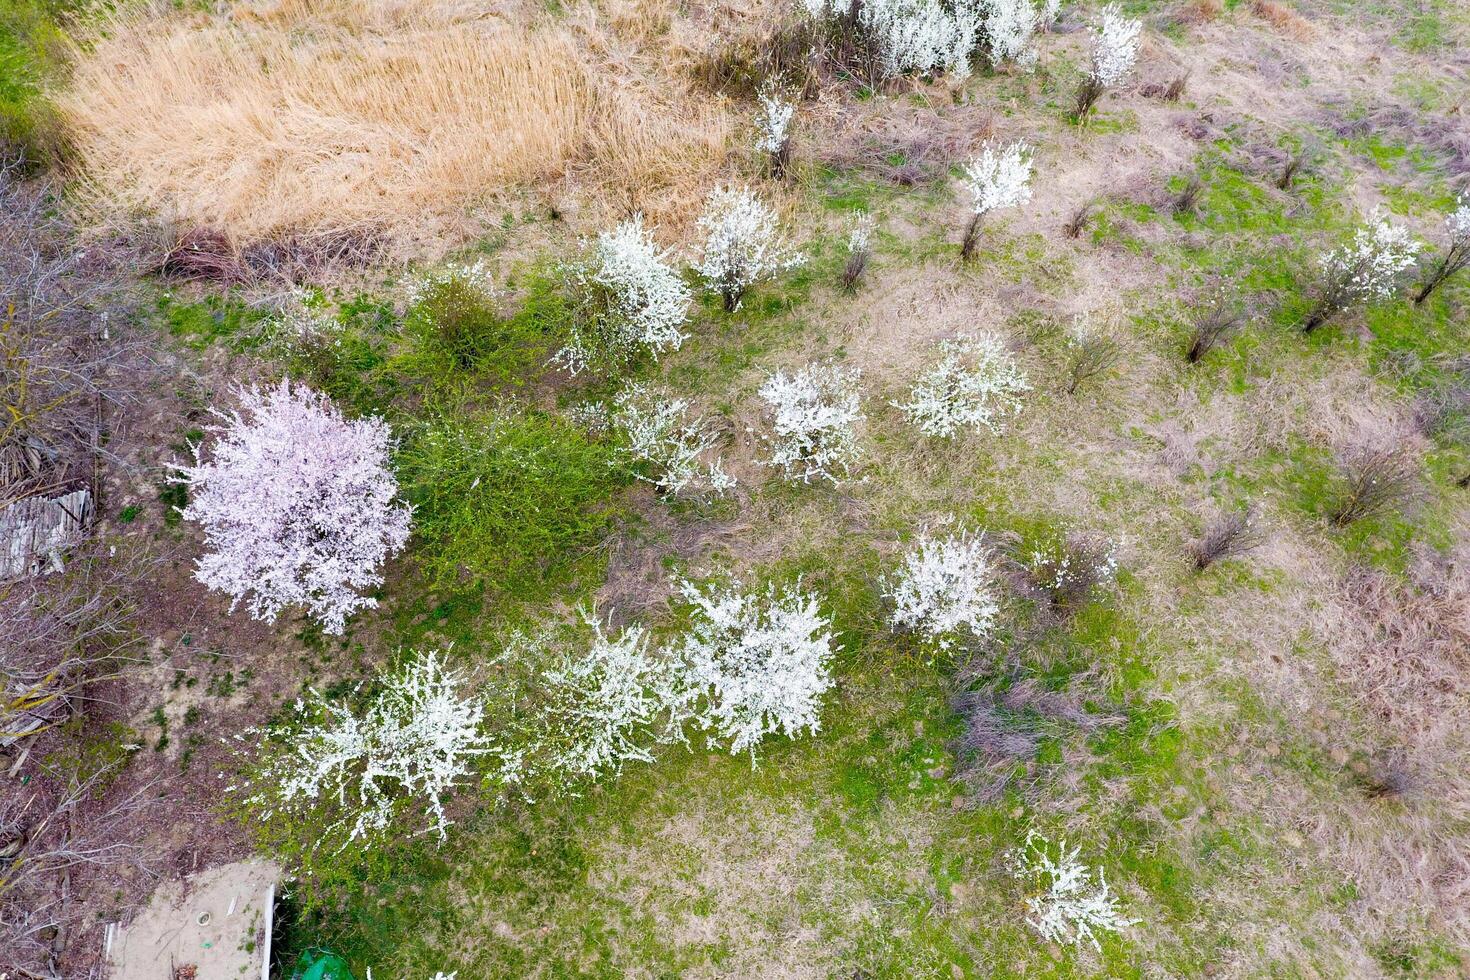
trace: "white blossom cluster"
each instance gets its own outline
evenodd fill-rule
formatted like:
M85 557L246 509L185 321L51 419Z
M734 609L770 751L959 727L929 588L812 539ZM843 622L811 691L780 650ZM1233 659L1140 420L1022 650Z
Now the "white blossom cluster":
M1006 417L1019 413L1022 405L1021 396L1030 389L1028 379L999 338L992 334L984 333L940 342L941 360L921 377L912 390L908 402L894 404L924 435L948 438L967 428L985 427L992 432L1000 432Z
M679 665L650 651L647 630L634 626L610 637L595 618L585 615L592 634L586 649L573 656L562 654L560 664L546 671L543 678L548 690L543 725L555 743L545 763L564 779L595 778L607 771L619 773L626 762L652 761L651 746L682 739L682 725L688 718L689 687Z
M1061 0L1042 0L1042 4L1039 25L1044 29L1048 29L1055 24L1060 14Z
M892 604L890 622L895 628L915 633L942 651L947 651L961 637L980 638L989 633L999 608L993 584L995 574L984 536L961 533L940 539L922 534L917 543L905 556L897 575L885 584L885 596Z
M855 255L868 252L871 247L872 236L876 226L876 220L872 214L866 211L862 211L857 213L855 222L849 233L847 241L847 250L849 255Z
M656 357L667 350L677 350L687 337L683 330L692 296L688 288L660 250L639 214L610 231L600 233L588 260L568 267L568 276L574 287L583 293L590 308L585 323L577 324L567 345L552 360L575 374L602 360L623 364L645 351Z
M485 258L481 258L472 263L454 263L434 268L415 277L408 285L407 298L409 305L416 305L437 288L451 282L459 282L488 299L499 293L492 272Z
M972 0L961 0L948 7L936 0L868 0L859 7L859 27L878 58L878 68L885 78L912 72L930 74L947 71L961 77L969 74L969 58L978 43L981 26L980 12ZM802 0L806 10L814 17L844 17L851 7L847 0Z
M779 154L789 138L789 128L796 109L796 104L782 100L777 92L767 89L758 93L759 110L756 119L757 133L756 150L771 154Z
M1101 950L1098 933L1121 932L1138 922L1124 917L1119 906L1119 899L1111 890L1101 869L1095 873L1079 860L1080 847L1068 849L1065 841L1056 847L1044 837L1032 830L1014 859L1014 876L1035 890L1026 900L1029 915L1026 921L1048 942L1090 943L1097 952Z
M1394 224L1379 212L1375 212L1367 224L1357 229L1351 242L1328 253L1323 259L1323 268L1331 288L1342 293L1342 300L1362 302L1389 297L1397 286L1403 273L1412 267L1421 247L1406 227Z
M740 585L701 587L684 580L679 591L693 607L693 619L678 648L690 685L701 698L694 715L710 731L710 746L725 743L732 754L750 750L767 735L778 732L794 738L803 731L818 731L821 698L831 685L830 662L835 650L829 620L822 614L816 597L796 589L787 590L769 586L764 593L742 591Z
M214 414L223 423L208 430L219 436L206 462L201 446L194 446L195 465L171 464L175 480L188 486L190 499L180 516L203 526L207 549L197 562L197 580L232 597L232 608L245 601L251 616L271 622L286 606L301 605L331 634L343 633L348 615L377 601L362 593L382 583L380 565L405 545L410 529L410 507L395 500L399 487L388 465L390 432L381 419L346 420L325 396L307 387L286 382L264 392L255 387L239 390L240 411Z
M1033 150L1021 140L1007 145L999 146L987 143L980 153L962 167L964 185L971 198L973 213L983 215L995 210L1019 206L1030 202L1032 194L1030 184L1033 166Z
M298 724L282 736L287 742L255 784L254 802L265 805L261 819L329 799L347 811L342 820L326 829L323 840L339 827L350 825L347 841L376 836L392 828L406 799L423 806L430 828L443 839L449 822L443 810L443 796L470 773L473 758L493 751L482 730L484 710L479 699L461 694L462 678L446 668L440 654L433 651L412 657L399 672L391 676L362 714L318 696L296 703Z
M831 364L808 365L790 375L783 371L773 373L760 388L759 395L769 408L773 433L770 437L772 455L767 464L781 469L787 477L809 483L814 479L826 479L836 485L846 476L859 454L856 427L863 419L858 386L860 372Z
M625 386L615 397L607 410L607 424L619 432L627 442L621 450L632 464L632 475L654 485L661 493L673 495L710 493L720 495L732 490L737 481L724 471L721 460L709 456L719 440L702 418L691 418L687 400L664 397L645 383L633 382Z
M1032 0L980 0L986 41L992 63L1014 62L1025 67L1035 63L1037 55L1032 42L1042 18Z
M1091 58L1090 73L1092 80L1102 87L1111 87L1121 80L1132 70L1138 55L1142 23L1137 19L1126 17L1116 3L1109 3L1102 10L1100 25L1094 35Z
M1097 549L1071 547L1065 538L1059 537L1034 546L1026 560L1032 582L1054 596L1063 596L1082 586L1098 587L1111 582L1116 575L1118 564L1115 552L1107 545Z
M1465 193L1458 198L1456 209L1449 214L1446 219L1446 228L1451 247L1458 246L1462 248L1470 244L1470 193Z
M779 234L777 215L746 188L722 188L710 193L698 222L705 235L701 259L694 267L708 285L722 295L727 311L734 311L748 288L781 272L803 264L803 258L792 251Z
M293 287L280 305L272 321L277 333L288 340L309 340L326 336L336 332L339 325L337 320L317 303L308 291Z

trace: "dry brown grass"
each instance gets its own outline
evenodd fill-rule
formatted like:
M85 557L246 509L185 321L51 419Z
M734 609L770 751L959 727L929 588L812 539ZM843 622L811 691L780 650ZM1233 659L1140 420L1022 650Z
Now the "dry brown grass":
M1375 716L1409 742L1421 745L1462 732L1470 721L1470 583L1461 567L1429 565L1416 570L1416 584L1406 587L1379 572L1360 568L1348 576L1342 587L1342 606L1355 614L1335 620L1335 650L1339 664Z
M1312 23L1288 6L1275 0L1253 0L1251 10L1254 15L1264 20L1279 32L1298 40L1306 40L1315 36L1315 29Z
M541 28L488 15L479 5L440 0L416 4L370 0L283 0L237 6L229 15L132 14L115 21L78 60L74 81L58 102L94 197L109 209L151 215L186 226L220 229L238 245L297 236L373 235L404 254L431 252L472 232L478 212L493 211L497 195L528 187L551 194L581 185L613 216L639 208L658 220L681 222L693 211L724 160L730 120L716 102L697 98L666 78L592 55L589 29Z
M1179 7L1178 16L1187 23L1197 23L1213 21L1221 15L1224 9L1222 0L1187 0Z

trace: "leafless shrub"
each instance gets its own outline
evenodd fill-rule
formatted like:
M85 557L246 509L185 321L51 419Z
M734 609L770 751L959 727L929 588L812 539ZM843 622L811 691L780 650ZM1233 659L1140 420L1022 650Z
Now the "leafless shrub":
M1253 0L1251 7L1253 13L1284 34L1297 40L1306 40L1314 36L1315 30L1311 22L1286 5L1275 0Z
M65 722L87 687L113 678L137 639L133 626L135 609L128 596L156 566L144 555L118 551L118 546L90 540L66 555L63 572L0 582L0 635L8 639L0 650L0 749L35 737Z
M1089 732L1124 721L1120 715L1092 713L1082 707L1082 700L1071 692L1047 691L1029 677L998 691L987 689L965 690L951 698L951 708L965 720L965 730L953 746L959 764L955 779L968 789L971 804L991 803L998 799L1033 762L1043 739L1078 732Z
M86 482L92 477L93 460L103 451L104 414L123 400L127 378L140 372L138 349L125 338L126 318L109 304L114 293L111 271L86 252L72 248L65 228L52 214L48 188L19 182L20 164L0 165L0 407L0 506L23 496Z
M1084 385L1109 373L1122 358L1122 346L1108 334L1098 331L1084 331L1070 338L1066 350L1064 390L1070 395L1074 394Z
M1357 449L1347 454L1341 470L1335 499L1328 509L1327 517L1334 526L1345 527L1362 520L1381 516L1415 499L1419 493L1419 464L1405 450L1398 447Z
M1096 199L1088 199L1077 206L1063 228L1066 237L1074 239L1079 237L1090 221L1096 210L1097 204Z
M1204 356L1239 329L1246 319L1246 312L1243 305L1221 294L1203 315L1197 318L1192 326L1185 356L1190 364L1198 363Z
M694 80L711 91L740 99L754 99L763 87L775 82L804 96L810 95L821 81L824 59L824 39L818 35L818 23L810 18L791 17L755 34L737 34L724 40L698 58L691 67Z
M1196 210L1204 189L1203 181L1197 176L1191 176L1178 194L1174 197L1171 208L1175 215L1193 214Z
M1157 98L1170 103L1177 103L1185 93L1191 73L1187 71L1164 84L1152 83L1144 86L1141 90L1142 95L1149 98Z
M1074 110L1076 118L1080 121L1085 121L1098 101L1106 91L1106 87L1101 80L1097 78L1095 74L1088 73L1079 84L1076 94Z
M1368 798L1376 800L1403 800L1414 794L1420 787L1419 775L1413 770L1403 751L1389 751L1378 756L1358 760L1348 768L1354 780Z
M1177 13L1177 18L1183 23L1197 23L1213 21L1223 13L1223 5L1222 0L1186 0L1180 7Z
M1305 151L1290 151L1277 178L1276 183L1277 188L1284 191L1290 190L1296 177L1304 165L1306 158Z
M180 234L176 241L165 250L158 263L157 273L166 278L184 280L199 280L227 285L241 284L249 280L248 271L234 245L224 233L206 228L195 228Z
M870 225L860 225L848 238L848 255L840 279L841 290L847 294L855 293L864 276L871 259L872 250Z
M0 797L0 911L0 964L15 969L20 976L60 978L58 956L66 947L52 938L81 925L82 906L73 900L69 883L74 869L101 869L127 863L147 871L146 855L139 843L145 821L140 818L156 796L156 786L146 784L122 795L108 792L119 764L88 769L74 756L63 763L43 766L36 790Z
M1189 549L1194 571L1201 572L1219 561L1244 555L1260 546L1262 542L1254 510L1248 509L1229 512L1217 516L1208 524L1203 534Z

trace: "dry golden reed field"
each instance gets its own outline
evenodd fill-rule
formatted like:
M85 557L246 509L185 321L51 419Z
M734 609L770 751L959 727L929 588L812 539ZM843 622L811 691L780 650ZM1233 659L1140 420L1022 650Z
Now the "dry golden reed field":
M680 220L695 208L723 161L732 119L715 98L693 94L658 67L672 51L642 50L602 33L586 15L560 27L537 27L520 14L486 14L483 5L432 0L416 3L367 0L283 0L236 5L221 13L178 13L163 7L130 12L107 23L77 59L76 76L59 104L94 204L107 211L150 214L179 224L222 232L238 245L287 236L361 235L385 241L392 249L421 255L473 233L479 209L502 194L529 189L547 193L573 177L590 186L597 204L614 213L641 210L656 219Z

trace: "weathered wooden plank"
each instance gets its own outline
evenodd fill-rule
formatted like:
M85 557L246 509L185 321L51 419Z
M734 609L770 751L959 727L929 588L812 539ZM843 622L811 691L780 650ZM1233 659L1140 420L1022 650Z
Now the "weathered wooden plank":
M0 582L23 577L32 577L63 570L62 552L80 542L91 516L91 499L89 490L81 489L55 497L29 497L13 502L0 511Z

